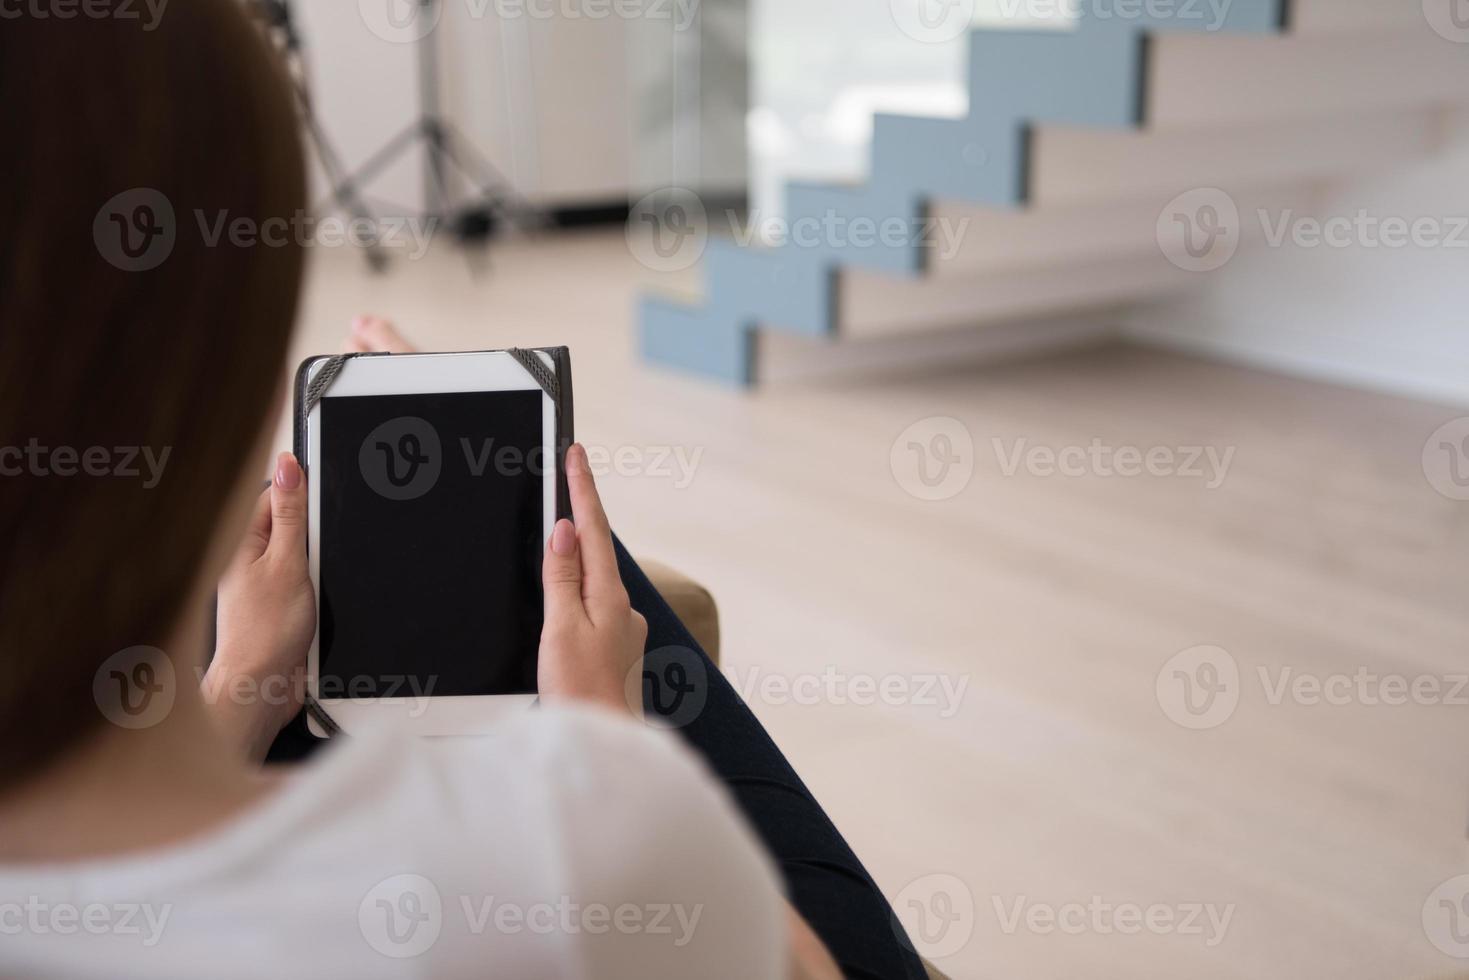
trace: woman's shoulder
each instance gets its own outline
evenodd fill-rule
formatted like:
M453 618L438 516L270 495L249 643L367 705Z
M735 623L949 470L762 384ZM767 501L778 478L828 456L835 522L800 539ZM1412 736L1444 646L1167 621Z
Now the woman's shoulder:
M0 880L41 905L72 902L84 892L93 906L149 910L153 928L85 937L38 934L8 946L0 967L24 965L19 975L97 976L146 973L160 978L189 975L203 961L221 978L287 974L457 978L481 975L487 958L510 976L562 975L576 963L628 964L627 975L725 978L773 975L783 955L783 926L774 869L720 787L673 734L589 709L545 708L509 721L487 737L429 740L374 726L326 747L261 807L211 836L149 856ZM252 950L249 957L220 956L224 950Z

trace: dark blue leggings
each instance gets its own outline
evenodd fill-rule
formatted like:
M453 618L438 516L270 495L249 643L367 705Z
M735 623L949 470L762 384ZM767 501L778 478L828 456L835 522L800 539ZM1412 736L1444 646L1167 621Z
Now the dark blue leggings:
M660 714L680 732L726 786L780 868L791 902L825 943L847 977L922 980L926 975L883 894L766 731L619 542L615 544L621 575L633 607L645 617L649 627L644 676L645 712Z

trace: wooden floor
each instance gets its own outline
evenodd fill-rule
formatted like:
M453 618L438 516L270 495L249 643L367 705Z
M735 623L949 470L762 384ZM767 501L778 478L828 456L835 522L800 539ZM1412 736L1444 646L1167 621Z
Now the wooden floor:
M1435 494L1422 473L1421 450L1433 428L1463 412L1122 346L942 374L735 393L648 368L634 358L631 309L639 275L619 236L597 233L496 249L488 276L475 282L460 254L438 251L374 280L349 251L317 251L299 351L333 350L350 314L367 309L394 317L428 348L567 343L574 349L578 435L592 447L624 448L624 470L601 481L614 523L634 551L675 563L713 588L724 612L727 671L756 684L751 702L889 895L924 898L953 875L969 895L947 885L961 917L945 938L971 938L938 964L955 977L1371 978L1451 975L1469 964L1437 952L1424 931L1423 905L1439 882L1469 870L1469 706L1270 703L1282 670L1321 678L1358 672L1451 678L1469 671L1469 506ZM1192 477L1006 476L1000 458L1020 439L1039 446L1233 447L1232 465L1217 490ZM1197 731L1174 724L1160 706L1156 679L1173 654L1205 643L1225 648L1241 669L1238 709L1219 727ZM974 441L972 482L950 500L921 501L895 479L889 449L909 424L940 415L960 420ZM1233 908L1222 941L1160 929L1127 935L1105 912L1068 931L1028 927L1025 911L1096 903ZM921 684L926 676L968 685L954 713L924 702L863 707L840 697L803 705L759 692L761 678L828 677ZM647 469L665 449L701 454L689 485Z

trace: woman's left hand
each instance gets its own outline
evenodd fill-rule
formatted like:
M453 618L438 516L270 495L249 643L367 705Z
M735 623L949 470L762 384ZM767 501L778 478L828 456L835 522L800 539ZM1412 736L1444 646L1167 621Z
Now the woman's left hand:
M301 708L307 655L316 625L315 596L308 573L306 540L307 496L303 471L291 453L280 453L270 489L262 493L238 551L219 585L215 657L203 681L201 691L220 723L253 759L263 759L272 740Z

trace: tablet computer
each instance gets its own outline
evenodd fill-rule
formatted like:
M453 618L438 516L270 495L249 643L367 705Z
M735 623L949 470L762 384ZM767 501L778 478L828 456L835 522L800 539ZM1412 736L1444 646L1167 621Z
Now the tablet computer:
M564 348L441 354L365 354L308 359L296 373L296 452L308 475L309 569L318 604L318 628L307 658L308 726L317 737L349 731L376 718L392 718L418 735L473 734L534 703L542 613L541 562L546 540L559 516L569 516L562 463L571 438L570 360Z

